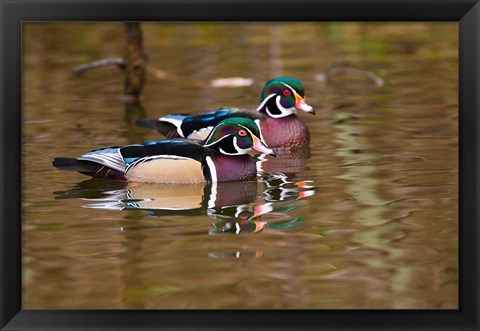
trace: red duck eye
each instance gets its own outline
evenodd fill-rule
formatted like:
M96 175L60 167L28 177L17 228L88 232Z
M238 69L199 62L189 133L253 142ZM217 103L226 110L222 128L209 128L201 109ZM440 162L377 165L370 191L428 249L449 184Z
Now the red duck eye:
M239 136L244 137L248 134L247 133L245 130L242 129L238 131Z
M282 90L284 91L282 92L284 96L288 96L287 97L291 95L291 91L287 89L284 89L286 90Z

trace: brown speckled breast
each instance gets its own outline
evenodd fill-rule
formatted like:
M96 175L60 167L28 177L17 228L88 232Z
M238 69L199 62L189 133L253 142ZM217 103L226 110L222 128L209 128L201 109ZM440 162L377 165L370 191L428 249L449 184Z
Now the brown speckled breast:
M303 121L296 115L293 114L286 117L277 119L275 118L268 117L263 121L261 123L262 134L266 143L270 148L295 147L302 147L308 145L310 141L310 137L308 129Z

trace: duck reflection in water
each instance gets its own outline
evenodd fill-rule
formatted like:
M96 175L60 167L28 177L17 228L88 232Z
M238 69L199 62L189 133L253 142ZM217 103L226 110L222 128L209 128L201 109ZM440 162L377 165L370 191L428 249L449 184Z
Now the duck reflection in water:
M307 168L307 161L310 157L310 146L305 146L303 147L285 149L287 148L278 148L274 149L276 156L275 158L265 155L259 155L257 158L257 171L260 173L273 173L292 174L296 174L306 170Z
M310 181L289 179L287 175L276 173L262 176L259 180L234 182L195 184L184 184L180 185L118 182L98 179L91 179L78 183L75 188L54 193L57 199L79 198L90 202L82 207L107 210L140 210L147 211L150 217L181 216L193 216L206 215L214 219L212 229L207 232L212 235L225 234L258 233L268 226L272 228L283 229L295 227L302 222L304 218L292 217L289 213L302 207L306 203L303 199L314 194L315 190ZM204 234L206 232L186 232L169 234L174 236ZM261 218L268 214L268 222ZM123 227L122 230L134 229L131 227Z

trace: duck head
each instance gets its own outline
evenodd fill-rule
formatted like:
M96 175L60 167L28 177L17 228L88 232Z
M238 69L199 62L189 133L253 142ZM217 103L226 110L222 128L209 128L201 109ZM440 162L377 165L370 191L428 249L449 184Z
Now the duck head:
M269 154L275 156L274 151L269 148L263 140L258 121L254 121L248 118L241 118L233 117L224 120L214 127L209 135L204 142L203 146L213 149L225 155L243 155L255 150L263 154Z
M277 77L267 82L264 87L261 94L261 101L257 111L264 113L271 117L276 118L286 117L299 111L315 114L315 112L313 108L305 102L305 93L302 83L297 79L289 77Z

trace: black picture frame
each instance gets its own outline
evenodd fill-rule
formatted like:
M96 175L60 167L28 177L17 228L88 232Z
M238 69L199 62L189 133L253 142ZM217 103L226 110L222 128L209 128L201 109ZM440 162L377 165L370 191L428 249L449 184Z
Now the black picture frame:
M412 329L480 330L479 299L479 239L480 103L480 5L477 0L425 0L421 1L399 0L370 1L352 0L323 1L211 0L164 0L92 1L0 0L1 22L1 64L0 160L1 196L0 213L1 254L0 261L0 326L2 330L113 329L117 330L146 329L170 330L181 329L264 330L268 329L289 330L312 329ZM459 252L459 310L21 310L21 201L22 197L21 110L21 23L29 21L233 21L455 21L459 23Z

